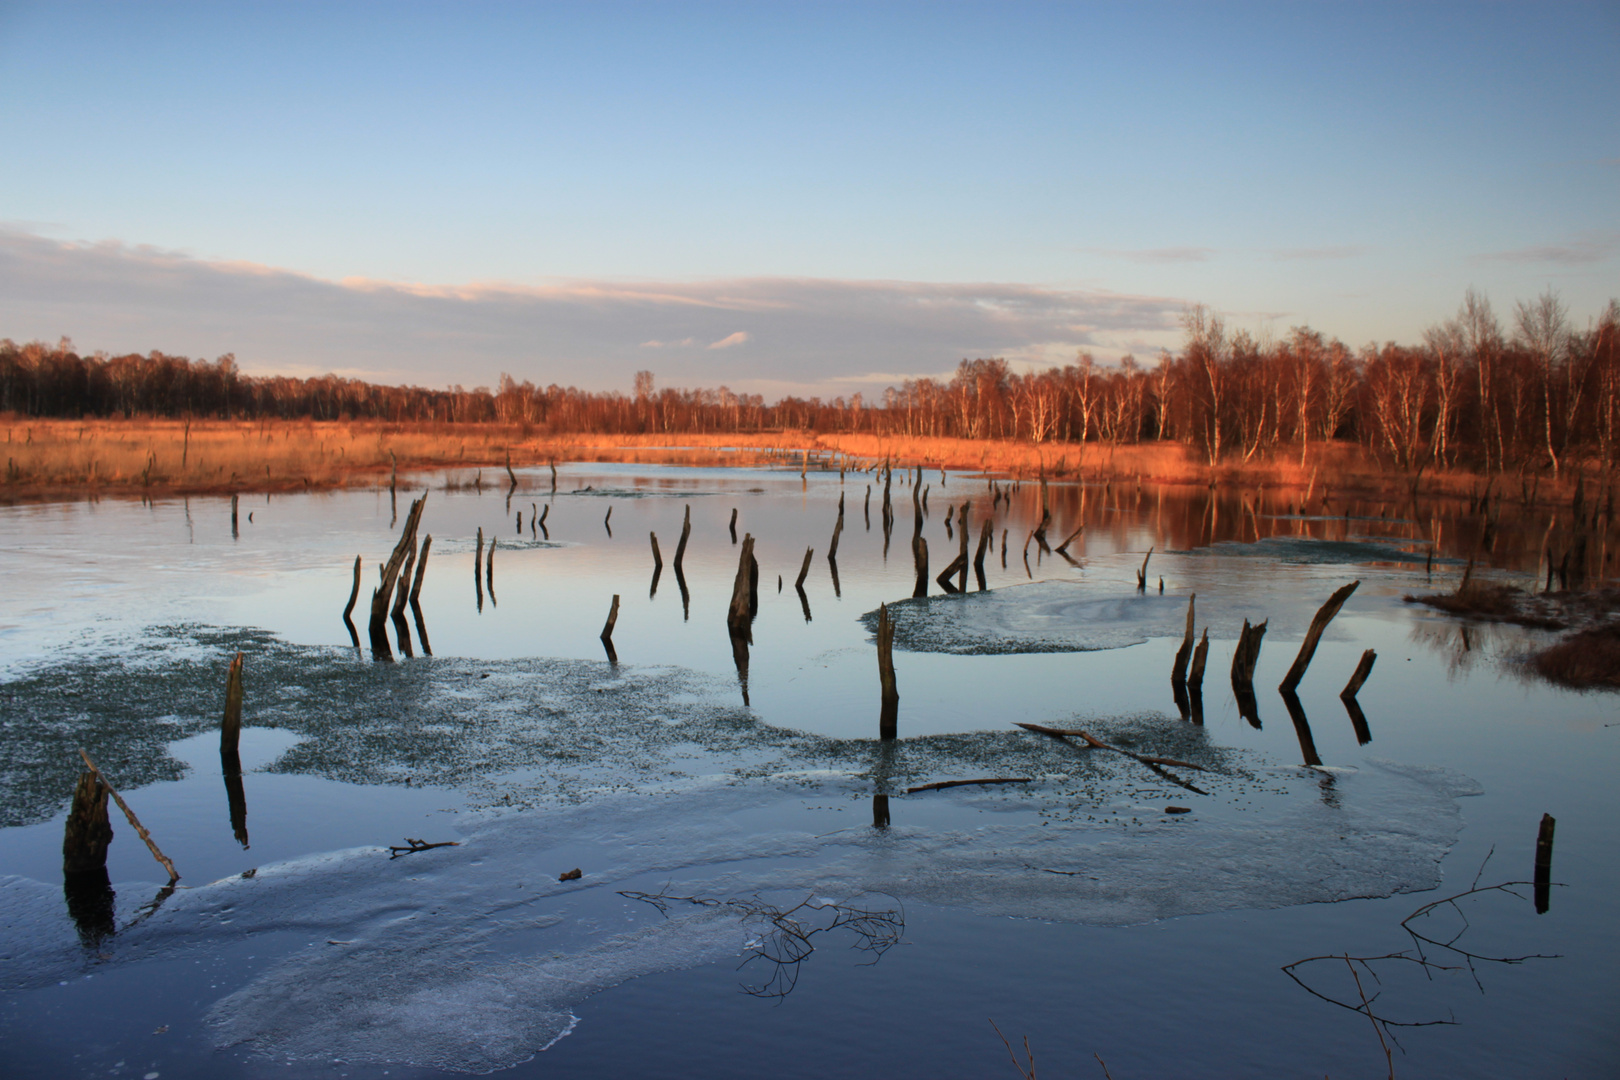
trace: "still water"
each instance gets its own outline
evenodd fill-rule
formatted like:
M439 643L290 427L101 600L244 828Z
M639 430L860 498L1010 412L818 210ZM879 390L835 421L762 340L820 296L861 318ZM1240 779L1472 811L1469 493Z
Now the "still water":
M501 1069L511 1076L1017 1075L989 1019L1048 1074L1118 1077L1386 1075L1421 1076L1608 1076L1616 1072L1616 699L1534 683L1517 664L1536 632L1460 623L1403 601L1404 594L1453 588L1470 554L1510 582L1534 577L1547 523L1503 515L1488 553L1464 504L1302 500L1300 492L1051 484L1049 547L1085 526L1062 555L1027 538L1041 516L1041 489L926 472L929 599L913 597L913 490L897 472L885 537L882 478L856 473L583 464L523 475L515 493L459 474L433 474L419 532L434 536L407 658L379 665L365 646L365 603L417 489L241 497L234 531L228 499L82 501L0 509L0 725L0 1055L8 1076L426 1076ZM73 921L61 890L61 834L81 746L98 761L184 876L176 892L115 810L111 911ZM245 656L244 819L232 820L217 750L225 667L238 650ZM1479 886L1530 879L1540 815L1558 819L1549 910L1538 915L1528 887L1480 892L1407 925L1452 950L1409 936L1401 921L1426 904ZM1201 700L1184 713L1168 679L1192 594L1212 645ZM878 742L878 672L871 628L880 603L895 614L900 741ZM1324 636L1292 710L1275 691L1318 605L1349 580L1362 582ZM972 554L987 515L986 591L948 597L933 580L960 548L952 512L968 499ZM760 595L744 666L725 625L743 536L755 536ZM1243 620L1270 620L1255 675L1257 718L1240 714L1227 673ZM1022 731L1016 722L1083 729L1113 746L1189 765L1175 769ZM358 649L341 620L357 553L364 561ZM1357 712L1337 695L1367 648L1378 655ZM1025 782L906 793L919 784L988 776ZM615 594L620 601L611 661L599 636ZM408 838L459 845L388 858ZM671 564L687 510L692 529L680 576ZM1362 1015L1353 969L1386 1029ZM825 556L843 499L836 571Z

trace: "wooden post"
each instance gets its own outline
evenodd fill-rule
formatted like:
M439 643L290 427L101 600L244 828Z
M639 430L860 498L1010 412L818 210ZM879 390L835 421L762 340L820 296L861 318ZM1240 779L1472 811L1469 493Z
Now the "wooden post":
M916 573L913 597L923 597L927 596L928 566L928 553L926 537L914 536L912 543Z
M1145 593L1146 583L1146 569L1154 549L1151 545L1144 558L1141 568L1137 571L1138 591Z
M1198 644L1193 654L1191 668L1188 677L1188 683L1190 687L1196 690L1200 688L1203 680L1209 648L1208 628L1206 627Z
M1538 914L1545 914L1550 908L1550 870L1553 852L1554 834L1556 822L1552 816L1544 813L1539 826L1535 850L1534 873L1534 899L1535 909Z
M1195 602L1197 594L1191 594L1189 598L1183 642L1177 652L1173 664L1172 683L1184 683L1188 664L1194 645Z
M841 491L838 514L828 551L828 560L835 563L839 540L843 528L844 516L844 496Z
M729 527L732 542L736 545L737 541L736 523L737 525L738 512L737 508L733 508L731 514Z
M611 641L620 605L620 594L614 594L612 600L608 616L600 637L605 642Z
M1314 616L1300 650L1279 688L1288 691L1296 689L1314 655L1322 633L1328 624L1359 585L1358 579L1336 591Z
M673 566L678 575L681 571L682 563L687 546L691 529L690 522L690 507L688 503L685 507L682 529L673 561Z
M87 769L79 775L64 831L63 850L63 871L68 876L104 871L107 848L113 837L108 811L109 788L94 769Z
M1348 700L1354 699L1371 672L1376 658L1376 651L1368 648L1363 654L1352 676L1340 695L1341 699Z
M491 602L495 604L495 592L493 588L493 561L498 541L497 537L492 536L488 550L486 568L486 586L490 595Z
M813 548L807 547L805 555L798 575L795 584L796 589L802 593L803 589L803 585L809 571L813 554Z
M477 542L473 564L475 587L478 608L480 613L483 605L483 588L482 584L483 558L483 538L481 526L477 531Z
M353 583L350 596L343 612L343 619L346 623L350 622L353 609L356 605L361 581L362 565L362 557L357 555L354 566Z
M432 539L431 534L427 534L423 541L417 563L416 570L409 597L413 609L417 607Z
M1232 678L1234 683L1251 683L1269 619L1253 626L1245 619L1238 643L1233 655L1232 668Z
M554 459L550 463L551 492L555 494L557 487L557 472Z
M389 602L393 595L395 584L408 553L414 554L416 531L425 506L426 494L412 502L397 545L382 570L382 580L373 595L370 623L370 634L374 652L380 658L392 659L387 644L385 625Z
M241 726L241 717L244 693L242 677L243 665L243 656L239 651L228 667L225 701L221 730L221 755L237 756Z
M656 569L661 570L663 566L663 562L655 532L650 531L650 541Z
M1065 553L1070 544L1075 539L1083 533L1084 529L1083 523L1073 531L1055 550L1060 554Z
M231 495L231 529L233 538L238 537L238 504L239 498L236 492Z
M984 563L986 551L993 538L993 521L987 516L981 526L981 531L973 564L977 583L979 591L985 591L987 587Z
M751 534L746 534L742 544L732 598L728 609L727 624L736 635L746 632L752 615L752 595L757 588L753 581L757 565L753 559L754 540Z
M416 559L416 547L413 540L398 576L397 586L391 612L393 618L397 619L401 618L404 607L409 597L412 573Z
M610 504L604 517L604 526L610 538L612 537L610 519L613 506Z
M884 603L880 608L876 639L881 688L880 739L891 740L897 737L897 725L898 695L892 656L894 624Z
M971 500L966 500L962 505L959 512L959 525L958 529L959 551L956 561L959 565L957 571L958 575L957 586L958 591L965 592L969 560L968 556L969 534L968 528Z

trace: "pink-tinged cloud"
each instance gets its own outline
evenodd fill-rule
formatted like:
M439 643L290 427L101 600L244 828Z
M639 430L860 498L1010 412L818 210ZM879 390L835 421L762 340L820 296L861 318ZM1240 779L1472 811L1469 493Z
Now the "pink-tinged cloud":
M1192 246L1180 246L1146 249L1119 249L1081 248L1081 252L1142 263L1161 264L1207 262L1216 253L1216 249Z
M1474 261L1483 262L1546 263L1569 266L1585 266L1607 261L1620 254L1620 233L1609 232L1590 234L1563 242L1533 245L1501 252L1489 253L1476 256Z
M1001 356L1069 362L1081 348L1109 356L1114 342L1149 340L1175 345L1183 299L1015 284L752 278L692 282L568 281L536 287L506 284L402 285L365 280L337 282L261 265L220 262L116 243L66 243L22 231L0 229L0 338L53 341L67 334L84 350L166 352L211 358L231 351L248 373L331 371L366 372L370 378L427 385L493 385L499 375L591 389L628 389L635 371L651 366L663 386L708 386L828 395L872 389L871 372L893 373L893 381L951 370L963 358ZM735 329L745 315L749 331Z
M1286 248L1272 250L1272 254L1275 259L1283 261L1301 260L1310 261L1351 259L1366 254L1367 248L1357 245L1334 246Z

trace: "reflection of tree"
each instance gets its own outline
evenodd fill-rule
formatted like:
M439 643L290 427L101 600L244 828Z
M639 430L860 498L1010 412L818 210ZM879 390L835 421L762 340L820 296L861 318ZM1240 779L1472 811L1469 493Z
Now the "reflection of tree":
M1478 885L1485 868L1483 863L1470 889L1423 905L1399 923L1411 941L1410 948L1373 956L1353 956L1345 952L1313 956L1289 963L1280 969L1306 991L1324 1001L1367 1017L1374 1027L1393 1077L1391 1044L1399 1046L1390 1028L1455 1025L1456 1019L1399 1019L1375 1006L1383 992L1384 979L1399 970L1420 971L1431 983L1438 974L1467 970L1480 992L1485 990L1479 976L1480 964L1517 965L1531 959L1557 958L1557 954L1501 954L1481 952L1462 943L1472 926L1464 902L1504 895L1528 899L1519 889L1532 887L1532 881L1511 881L1485 886ZM1328 990L1308 982L1303 973L1322 965L1329 971L1342 965L1352 978L1349 986ZM1450 926L1441 922L1450 916Z
M767 977L761 984L743 984L744 992L757 997L784 998L795 988L802 963L815 951L815 938L844 929L856 936L855 949L872 954L871 964L875 964L886 951L902 939L905 923L903 908L896 899L892 908L870 909L847 903L821 902L809 898L785 910L757 896L724 900L627 890L618 895L651 904L667 917L670 906L677 903L730 909L757 935L747 945L749 953L738 969L754 964L763 965Z

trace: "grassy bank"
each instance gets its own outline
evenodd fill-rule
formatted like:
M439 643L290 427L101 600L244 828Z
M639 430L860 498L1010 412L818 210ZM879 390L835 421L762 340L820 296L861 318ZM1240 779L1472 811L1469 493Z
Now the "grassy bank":
M785 431L748 434L555 435L514 424L396 424L379 422L102 420L22 420L4 418L6 466L0 500L12 501L74 497L87 491L110 494L196 494L212 492L316 489L383 484L396 467L403 478L413 471L457 466L501 470L509 457L515 468L574 460L698 465L809 461L811 467L865 466L890 460L895 466L981 470L1000 476L1136 480L1165 483L1225 483L1386 493L1411 487L1411 479L1391 472L1353 443L1316 444L1301 458L1299 451L1209 467L1181 444L1041 443ZM1466 494L1484 487L1478 475L1462 471L1424 474L1423 494ZM1543 483L1541 496L1556 499L1560 492Z

